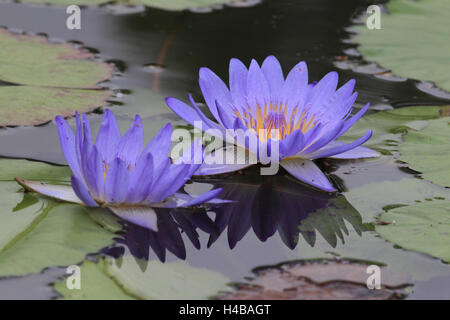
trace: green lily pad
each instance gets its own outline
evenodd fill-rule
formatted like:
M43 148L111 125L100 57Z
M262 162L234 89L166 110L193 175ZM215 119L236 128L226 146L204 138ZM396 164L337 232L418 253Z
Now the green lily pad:
M25 198L23 192L20 191L20 187L14 182L0 182L0 252L19 235L26 231L35 220L44 215L51 209L47 202L39 201L36 196L32 195ZM2 260L0 254L0 261Z
M220 290L224 290L229 280L221 273L203 268L196 268L183 261L179 261L163 263L156 260L145 262L141 261L138 263L129 253L117 260L110 258L106 258L106 273L110 276L128 293L136 297L143 299L205 299L216 295ZM141 268L141 263L145 263L145 272Z
M105 274L105 264L104 259L100 259L99 263L95 263L90 261L85 260L80 267L81 283L81 289L72 290L68 289L66 283L66 279L60 282L55 283L54 288L64 296L60 299L69 300L129 300L134 298L125 293L110 277Z
M70 168L67 166L56 166L40 162L17 159L0 159L0 181L14 181L14 177L18 177L29 180L36 180L50 182L70 182L71 172Z
M404 142L399 145L399 149L400 155L399 159L408 163L411 168L422 173L423 178L446 187L450 187L450 118L449 117L428 121L428 125L422 130L418 131L410 130L403 136Z
M86 213L86 209L78 205L58 204L49 200L44 202L40 202L23 210L13 212L4 205L0 213L1 220L0 233L3 244L0 250L0 276L21 275L38 272L47 267L56 265L61 266L70 265L82 261L87 254L95 252L104 247L111 245L114 234L105 230L93 221ZM4 196L11 197L11 192L7 192ZM6 186L10 183L3 182Z
M409 129L419 130L426 126L427 122L423 120L434 119L439 118L439 111L443 107L427 106L419 106L415 107L409 107L386 111L379 112L365 116L356 122L343 137L338 140L349 142L361 137L370 129L374 130L371 139L363 146L372 147L378 149L390 151L398 149L397 144L402 141L401 135Z
M376 226L376 231L381 237L406 249L426 253L450 263L450 201L446 200L433 200L410 206L395 208L382 215L380 219L388 223L387 225L380 225Z
M105 104L106 100L111 96L112 92L108 90L100 90L98 83L111 77L113 70L111 65L91 60L93 55L70 44L57 44L51 43L43 37L13 34L4 29L0 29L0 45L2 49L0 53L0 80L13 84L0 87L0 126L36 125L51 121L56 115L71 116L77 110L81 112L91 111Z
M427 181L411 178L405 178L395 181L386 181L369 183L358 188L353 188L348 192L343 193L347 200L356 208L363 218L363 220L370 221L385 210L390 207L410 205L419 202L428 201L425 199L441 198L450 199L450 191L433 184Z
M432 81L444 89L450 90L450 66L448 59L450 48L450 28L445 27L450 19L450 2L446 0L423 0L419 1L403 0L392 0L386 5L390 14L381 14L381 29L369 30L365 24L357 27L356 30L359 34L353 40L360 44L359 49L365 58L377 62L384 67L391 69L394 74L410 78Z
M244 2L241 0L234 0L236 1L228 0L119 0L114 2L122 3L128 5L143 5L160 9L174 11L178 11L191 8L197 9L198 8L206 8L215 5L223 4L231 2ZM103 0L21 0L21 2L28 3L45 3L57 5L88 5L86 6L97 5L107 3L113 1Z

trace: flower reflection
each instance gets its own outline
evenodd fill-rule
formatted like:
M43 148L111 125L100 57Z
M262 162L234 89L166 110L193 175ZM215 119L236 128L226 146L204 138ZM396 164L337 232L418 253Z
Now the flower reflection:
M344 244L344 237L349 234L348 224L360 235L366 229L358 212L347 202L343 196L335 197L316 191L302 185L288 175L270 176L260 176L257 168L246 171L246 175L235 175L222 180L207 180L216 187L221 187L226 198L236 201L227 205L213 208L214 215L208 215L205 209L157 209L159 231L153 231L128 223L126 231L117 240L118 246L109 249L105 252L116 257L123 255L127 246L134 258L148 260L152 250L161 262L166 260L166 251L170 252L180 259L185 259L188 252L184 242L187 238L195 249L200 249L202 237L209 237L206 247L213 251L217 240L225 231L229 246L232 250L239 241L243 241L245 235L252 229L259 240L263 242L274 236L277 231L284 244L292 250L296 247L301 236L311 246L315 245L317 232L325 239L331 247L335 247L340 239ZM193 184L185 189L195 189L199 184Z
M336 197L317 192L301 185L287 175L272 177L258 175L257 170L248 170L244 176L237 175L226 180L217 182L214 187L221 186L224 197L236 201L227 207L217 208L215 222L221 234L227 227L227 235L230 248L234 248L251 228L257 237L263 242L274 235L277 230L284 244L291 249L295 248L301 235L309 245L314 246L316 239L316 231L320 233L331 246L335 247L339 237L344 243L344 234L348 235L348 230L345 221L349 222L359 235L365 230L361 217L357 211L341 196ZM208 244L209 248L217 239L218 235L211 235Z
M186 259L186 249L182 235L183 232L196 249L200 249L200 243L198 229L212 235L218 234L218 229L214 222L206 213L205 209L166 209L160 208L155 210L158 222L158 231L153 231L135 224L127 223L124 233L119 237L115 239L118 246L107 248L102 252L117 258L123 255L125 251L124 245L136 259L150 260L150 248L161 262L166 261L166 251L170 252L180 259Z

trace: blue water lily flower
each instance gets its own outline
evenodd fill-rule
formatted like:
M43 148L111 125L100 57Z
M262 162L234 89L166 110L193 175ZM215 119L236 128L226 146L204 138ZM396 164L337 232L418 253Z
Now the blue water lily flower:
M330 192L337 191L313 161L319 158L329 157L341 159L377 157L378 153L361 145L372 136L371 129L362 137L350 143L343 143L335 140L345 133L367 110L368 104L351 117L357 93L353 92L355 80L350 80L337 90L338 74L334 72L327 73L319 82L308 83L308 70L305 62L301 62L294 66L285 79L279 61L273 56L268 56L260 67L254 59L248 68L238 59L231 59L229 70L229 87L213 72L207 68L201 68L199 74L199 84L206 103L217 123L205 117L190 95L190 100L194 108L175 98L169 97L165 101L171 109L188 123L202 130L221 132L224 140L249 150L258 161L262 163L260 150L269 150L273 142L278 142L278 157L276 161L291 174L298 179L317 188ZM248 162L222 165L204 163L195 175L209 175L235 171L252 165ZM230 140L227 133L231 130L245 129L249 137L258 142L252 145L247 142L241 143L235 138Z
M206 203L219 203L225 200L216 199L222 189L211 190L195 198L183 193L177 192L200 166L202 162L195 158L203 155L195 154L194 150L202 150L200 145L195 148L199 141L194 141L190 150L183 155L178 162L173 163L169 157L169 152L171 145L172 127L170 123L163 127L155 137L144 147L144 140L142 122L141 118L137 115L126 133L122 136L115 117L111 111L107 108L94 144L92 140L90 126L86 114L81 117L76 113L76 135L61 116L56 117L62 151L72 171L71 186L59 185L52 185L15 178L19 183L28 189L51 197L92 207L107 207L118 216L137 224L157 231L157 219L153 207L170 208L194 206Z

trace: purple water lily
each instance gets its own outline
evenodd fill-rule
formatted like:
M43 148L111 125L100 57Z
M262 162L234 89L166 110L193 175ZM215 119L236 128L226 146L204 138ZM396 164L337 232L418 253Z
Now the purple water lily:
M278 142L279 155L276 161L291 174L298 179L317 188L331 192L336 190L319 168L315 164L313 160L326 157L343 159L377 157L378 153L361 145L372 136L371 129L362 137L351 143L343 143L335 140L345 133L367 110L368 104L351 117L357 93L353 91L356 81L352 79L337 90L338 76L337 72L331 72L326 75L316 84L308 82L308 70L305 62L300 62L290 71L285 80L279 61L273 56L268 56L260 67L253 59L248 70L239 59L231 59L229 70L229 88L217 75L207 68L201 68L199 82L207 106L218 123L211 120L204 115L190 96L190 100L194 108L177 99L170 97L165 101L172 110L188 123L203 130L213 130L223 133L222 137L227 137L225 131L241 129L246 130L248 136L257 141L256 145L238 142L235 136L233 140L224 139L250 151L260 163L260 149L268 150L274 141ZM252 163L217 165L204 163L194 175L209 175L235 171L250 166Z
M137 115L126 133L122 136L115 117L111 111L107 108L94 145L92 140L89 122L85 113L81 117L76 113L76 135L60 115L56 119L62 149L68 164L72 171L71 186L53 185L19 179L16 180L27 188L51 197L82 204L91 207L107 207L117 215L129 221L153 230L157 230L157 216L152 208L170 208L194 206L207 202L212 203L218 203L223 201L216 199L222 189L211 190L195 198L183 193L176 193L200 166L199 161L195 161L195 157L202 156L191 152L186 152L181 159L190 161L179 161L173 164L169 156L169 151L171 147L172 125L168 124L162 128L156 136L144 147L144 140L142 122L141 118ZM192 152L196 143L199 144L198 140L192 144Z

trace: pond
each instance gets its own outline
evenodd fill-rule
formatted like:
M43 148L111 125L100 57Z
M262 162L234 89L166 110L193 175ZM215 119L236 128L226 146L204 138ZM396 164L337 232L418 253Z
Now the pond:
M399 75L361 55L355 39L356 28L364 28L364 15L369 2L364 0L332 1L263 0L242 2L238 5L217 5L208 9L172 11L148 7L107 4L81 7L81 30L69 30L66 26L66 6L26 3L0 2L0 25L12 32L43 36L58 44L69 42L92 53L95 61L111 63L115 68L109 80L100 82L101 88L113 91L106 104L116 114L121 130L126 129L136 113L142 116L146 142L168 122L179 128L187 124L168 108L163 99L168 95L186 101L190 92L196 101L203 101L198 81L199 68L207 66L223 79L228 79L228 63L231 58L238 58L248 65L252 59L262 62L266 56L273 54L278 58L285 72L302 60L308 63L309 79L319 79L332 70L339 72L339 85L356 78L357 108L372 103L362 124L349 133L348 138L360 137L359 133L372 128L376 131L367 144L382 153L381 157L368 160L343 160L323 159L316 161L340 192L333 195L310 188L294 180L284 169L274 176L261 176L257 167L230 174L194 178L183 187L187 193L197 195L214 187L224 188L220 198L234 200L232 204L203 210L157 210L159 230L155 232L122 220L103 209L85 209L51 200L33 193L26 193L11 179L18 175L31 180L66 183L70 180L54 121L45 121L38 125L17 125L0 127L0 216L0 289L0 298L51 299L59 298L128 299L134 298L165 299L227 297L242 289L241 297L256 297L242 285L255 277L269 289L280 284L273 279L258 279L281 266L286 269L312 265L317 267L304 273L318 289L317 297L299 296L303 298L322 298L320 291L326 281L359 279L360 287L366 287L366 265L380 265L384 293L379 298L450 299L449 238L438 234L448 234L449 206L444 207L444 217L429 221L444 226L438 230L417 231L421 234L427 232L430 249L425 244L406 239L397 240L391 233L415 231L389 231L397 224L400 229L405 207L437 215L442 212L427 204L447 200L450 195L448 184L430 182L421 170L408 165L407 150L398 155L402 137L408 130L422 129L425 121L438 121L438 111L450 102L449 94L423 79ZM82 290L69 290L66 286L66 267L70 265L81 265ZM368 294L354 293L353 288L336 288L334 298L378 298ZM104 108L97 108L87 115L96 133L101 123ZM0 87L10 87L15 81L4 80ZM325 266L330 268L324 277L319 268ZM385 1L376 1L386 14ZM414 106L421 107L419 112L408 111ZM67 120L74 129L74 117ZM400 216L392 221L390 214Z

